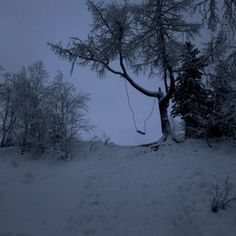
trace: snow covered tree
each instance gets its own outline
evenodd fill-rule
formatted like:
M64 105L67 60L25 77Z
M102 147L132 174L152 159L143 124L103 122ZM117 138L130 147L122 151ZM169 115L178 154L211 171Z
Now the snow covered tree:
M226 55L229 55L236 46L236 42L235 38L236 34L236 0L193 0L192 12L197 13L197 17L202 21L203 28L208 31L208 41L205 45L206 53L209 57L209 63L218 63L219 60L224 60Z
M45 86L45 80L47 77L47 73L45 68L42 62L37 62L27 68L23 68L16 76L15 84L16 88L16 95L18 103L17 109L18 117L19 117L18 122L19 131L18 138L18 142L22 149L22 153L26 150L34 149L40 152L44 152L43 142L47 131L43 129L45 124L43 103Z
M15 96L15 92L14 81L15 76L14 75L9 73L6 73L2 75L3 81L0 85L0 129L1 141L0 146L3 147L7 146L11 144L12 144L13 139L13 135L17 118L17 100Z
M84 131L91 131L92 127L84 116L87 111L89 98L88 94L78 93L73 85L64 81L63 74L59 71L54 80L51 84L47 89L48 111L50 115L50 122L51 120L49 131L50 142L51 142L54 148L58 148L61 152L61 159L67 159L72 150L72 145L74 140L79 137L79 132L83 130Z
M182 0L182 1L165 0L161 1L146 0L141 3L133 4L126 1L122 4L115 3L105 4L100 3L96 4L93 1L87 0L88 10L92 13L93 19L92 28L86 40L82 40L78 38L72 38L66 47L61 44L55 44L49 43L50 47L56 54L70 62L73 68L76 63L82 66L89 65L91 69L104 76L105 72L110 72L123 78L129 82L132 86L144 95L157 98L159 103L162 131L164 136L171 134L170 126L167 111L169 101L173 95L175 84L173 68L176 63L175 58L181 46L177 36L180 34L187 34L191 37L198 32L200 26L197 24L187 23L184 19L183 14L191 5L191 1ZM160 90L150 91L139 85L132 77L132 72L143 72L146 68L152 72L161 70L163 73L165 88L165 92ZM118 67L114 66L114 62L118 62Z
M186 137L199 137L204 136L207 121L211 108L211 104L210 91L205 88L202 76L202 71L206 65L204 57L199 56L200 51L193 46L190 42L186 42L183 53L181 56L181 61L182 63L178 75L176 79L176 89L174 94L172 116L179 116L183 118L186 124Z
M20 72L16 74L7 73L4 75L5 81L0 84L0 127L1 147L9 145L17 145L21 148L22 154L26 151L33 151L41 154L46 150L58 146L61 152L62 158L67 158L71 151L72 144L75 139L79 137L81 131L90 131L92 128L85 116L88 106L89 96L80 92L79 94L73 85L63 81L63 74L59 73L51 84L45 83L48 76L47 72L42 62L37 62L30 66L22 68Z
M213 32L216 32L221 29L219 28L223 28L227 31L228 35L233 35L236 31L236 1L234 0L194 0L192 1L193 5L193 9L194 11L198 11L202 16L203 23Z
M208 69L209 76L208 83L211 87L214 95L214 99L212 113L209 117L207 135L215 137L227 136L231 136L235 135L235 96L235 63L236 59L235 52L236 42L235 38L236 32L236 0L207 0L203 1L194 0L195 4L195 8L202 16L203 23L207 26L210 31L211 35L210 39L205 48L205 54L208 55L208 63L212 65Z
M212 75L210 81L213 91L214 105L209 124L209 132L208 130L209 135L221 137L224 136L232 137L236 137L236 75L235 77L236 67L235 63L236 59L236 53L234 52L228 57L224 60L220 61L216 67L215 75Z

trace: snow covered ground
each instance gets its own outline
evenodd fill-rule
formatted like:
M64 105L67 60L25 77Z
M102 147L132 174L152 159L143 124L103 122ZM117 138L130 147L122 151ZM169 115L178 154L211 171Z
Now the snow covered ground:
M222 143L214 143L210 149L205 141L197 140L189 140L180 144L169 142L159 148L156 153L145 147L122 147L110 144L106 146L101 143L91 147L89 143L83 143L77 146L74 158L68 162L56 160L56 156L52 158L46 157L35 161L30 154L22 156L13 148L0 149L0 236L83 236L87 235L104 236L217 236L236 236L236 203L232 202L227 208L216 213L210 212L209 189L212 183L224 181L228 177L235 186L233 190L236 195L236 148Z

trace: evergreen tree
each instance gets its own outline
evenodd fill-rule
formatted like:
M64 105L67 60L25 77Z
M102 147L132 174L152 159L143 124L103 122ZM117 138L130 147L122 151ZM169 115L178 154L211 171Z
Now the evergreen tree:
M213 75L210 82L213 89L213 93L214 103L213 110L210 119L209 124L209 128L208 133L212 136L216 136L220 137L224 136L231 137L236 135L236 88L234 87L235 79L235 74L234 72L236 67L234 63L235 62L231 63L230 56L224 60L220 61L218 65L216 66L215 75Z
M182 65L178 72L178 75L176 79L176 90L174 94L172 116L180 116L186 123L186 135L189 137L199 137L204 136L206 121L209 115L210 107L210 91L205 88L202 76L202 71L206 65L204 61L203 57L199 56L200 51L193 46L190 42L186 42L183 52L181 56L181 61Z

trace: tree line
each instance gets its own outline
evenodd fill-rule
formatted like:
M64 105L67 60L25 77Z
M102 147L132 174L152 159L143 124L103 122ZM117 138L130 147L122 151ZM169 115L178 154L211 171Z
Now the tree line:
M1 70L0 95L0 147L13 146L19 146L22 153L32 150L40 154L49 149L59 150L61 154L61 158L65 159L68 158L71 152L73 143L79 136L81 131L89 131L92 127L85 117L88 107L89 95L81 92L77 92L75 87L71 84L65 81L63 74L59 71L54 78L50 80L47 72L42 62L37 62L27 67L23 67L18 73L11 73Z

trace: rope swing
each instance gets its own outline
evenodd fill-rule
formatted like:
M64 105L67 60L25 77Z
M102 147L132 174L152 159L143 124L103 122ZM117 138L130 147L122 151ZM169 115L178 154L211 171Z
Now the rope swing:
M136 121L135 114L133 107L132 108L131 103L128 89L127 84L127 82L125 78L124 80L125 86L127 98L128 103L130 111L131 111L132 115L132 117L135 129L136 129L136 132L142 135L146 135L146 128L147 122L151 117L154 111L155 104L156 100L156 98L154 98L152 106L150 113L146 118L144 121L144 129L143 131L139 129L138 128Z

